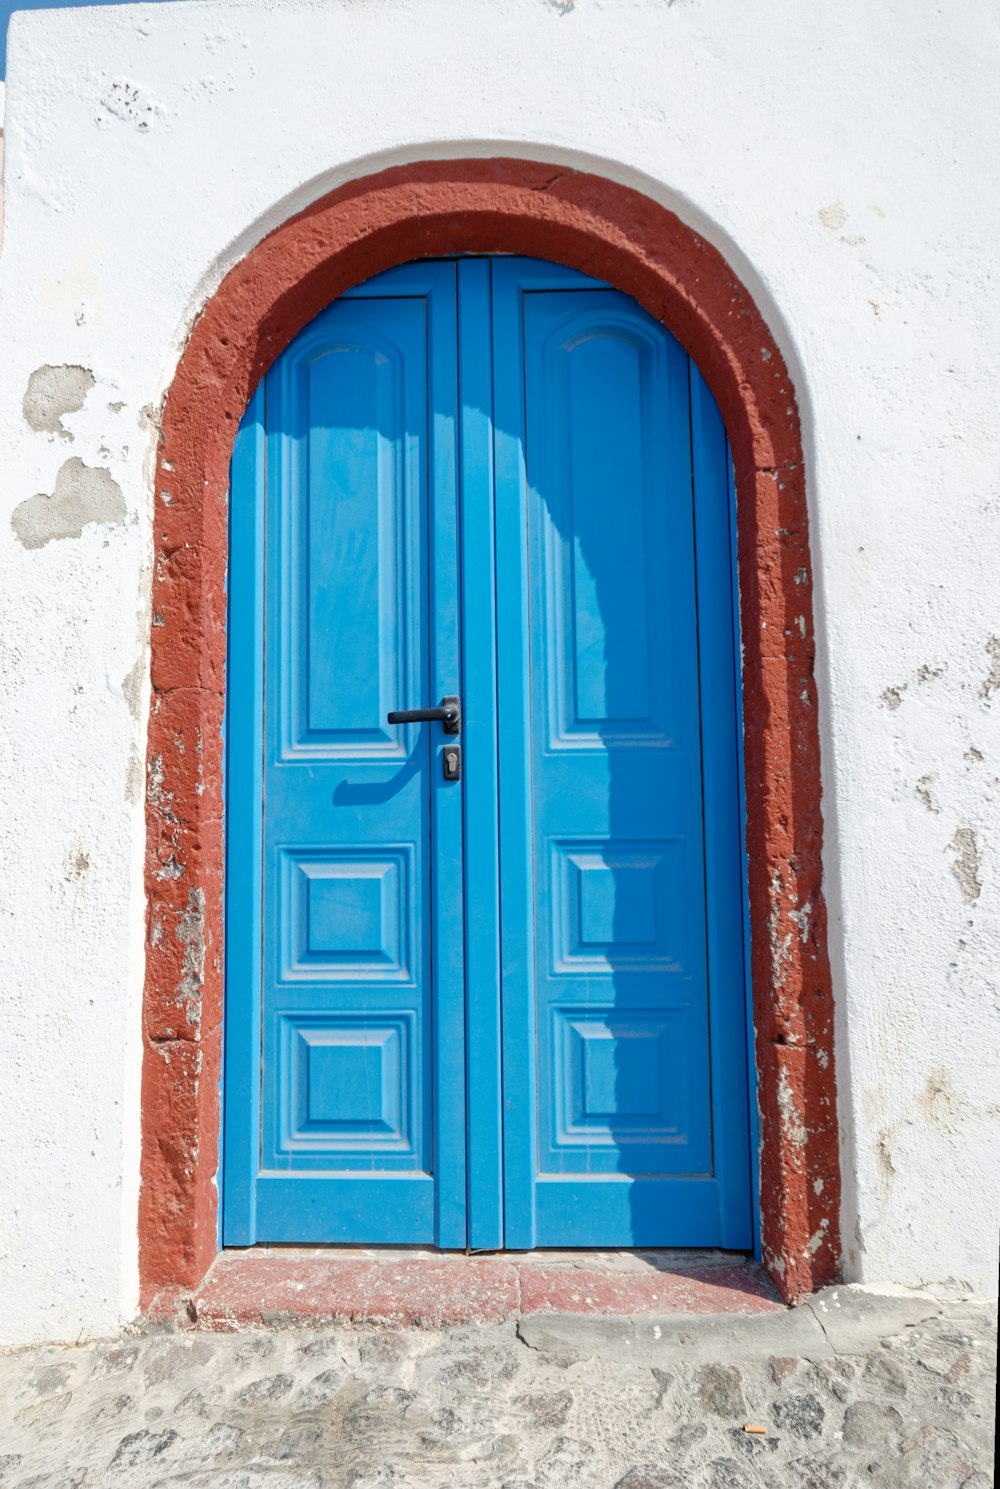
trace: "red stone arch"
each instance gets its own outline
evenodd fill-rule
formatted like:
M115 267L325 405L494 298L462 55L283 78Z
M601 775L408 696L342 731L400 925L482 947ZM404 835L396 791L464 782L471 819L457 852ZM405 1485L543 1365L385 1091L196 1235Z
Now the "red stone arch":
M833 1010L821 878L822 829L810 561L800 428L794 390L783 357L749 293L718 252L667 210L635 191L593 175L514 159L416 163L359 179L331 193L272 232L227 274L192 330L165 403L156 470L146 857L147 923L139 1240L143 1307L163 1291L197 1286L216 1255L219 1100L223 997L223 814L221 740L226 666L225 601L229 464L235 430L260 376L303 326L345 289L392 265L430 255L512 253L548 258L615 283L671 329L698 363L721 408L734 453L738 501L738 554L744 650L744 694L752 981L761 1122L760 1185L764 1259L783 1293L792 1300L837 1277L839 1180L833 1047Z

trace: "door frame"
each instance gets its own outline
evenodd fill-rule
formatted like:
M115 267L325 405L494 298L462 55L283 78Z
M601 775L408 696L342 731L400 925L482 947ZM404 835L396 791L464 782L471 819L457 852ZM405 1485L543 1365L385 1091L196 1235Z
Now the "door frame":
M139 1237L141 1303L147 1309L163 1291L197 1286L217 1254L217 1184L224 965L222 722L225 694L228 465L236 429L262 373L305 324L340 293L385 268L423 256L512 253L548 259L613 283L666 325L696 361L722 412L734 457L738 520L737 545L743 644L744 764L756 1085L761 1116L760 1209L763 1260L786 1298L796 1299L838 1277L840 1192L831 978L821 880L822 819L811 573L801 434L792 381L778 345L749 293L718 251L650 197L596 175L517 159L416 162L350 181L275 229L226 275L194 324L166 399L157 451L151 644L152 699L147 754L147 922Z

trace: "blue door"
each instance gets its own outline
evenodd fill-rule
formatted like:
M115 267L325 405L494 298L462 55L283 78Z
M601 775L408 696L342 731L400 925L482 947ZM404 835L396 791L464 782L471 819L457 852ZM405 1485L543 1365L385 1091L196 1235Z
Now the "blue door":
M749 1246L751 1239L742 872L729 464L722 424L709 393L677 342L628 297L580 274L536 261L463 259L398 268L345 295L306 328L265 377L242 424L233 458L227 788L228 836L224 1240L420 1244L448 1247Z

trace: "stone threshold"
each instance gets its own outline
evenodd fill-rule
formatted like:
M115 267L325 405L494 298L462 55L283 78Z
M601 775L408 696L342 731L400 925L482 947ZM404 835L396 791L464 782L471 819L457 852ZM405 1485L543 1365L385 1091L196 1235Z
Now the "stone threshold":
M495 1323L545 1314L615 1318L750 1316L788 1312L762 1268L744 1256L722 1253L636 1251L449 1254L413 1249L261 1247L221 1252L201 1285L191 1293L160 1294L146 1316L152 1321L177 1320L206 1330L233 1330L251 1325L329 1321L434 1327L473 1323Z
M926 1293L902 1291L888 1293L853 1284L824 1288L797 1306L752 1313L704 1314L618 1317L542 1312L518 1321L517 1335L528 1348L569 1361L594 1356L654 1369L670 1362L702 1365L768 1360L775 1382L792 1372L798 1360L818 1361L865 1354L881 1343L942 1314L942 1302Z

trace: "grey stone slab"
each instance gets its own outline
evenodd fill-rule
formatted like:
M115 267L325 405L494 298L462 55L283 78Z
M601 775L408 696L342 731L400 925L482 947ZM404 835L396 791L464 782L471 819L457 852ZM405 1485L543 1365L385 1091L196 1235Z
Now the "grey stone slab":
M678 1361L694 1364L710 1364L744 1360L762 1360L774 1355L816 1360L831 1357L835 1351L813 1314L803 1308L757 1315L676 1315L625 1320L618 1317L545 1313L521 1319L518 1336L533 1349L555 1355L604 1358L655 1367Z
M613 1316L543 1313L520 1318L517 1328L518 1337L531 1349L554 1355L595 1356L620 1360L631 1359L634 1354L635 1330L631 1320Z
M766 1359L772 1356L784 1356L810 1360L830 1358L835 1351L814 1316L802 1308L755 1315L725 1315L650 1317L634 1320L635 1336L633 1358L636 1362L660 1366L675 1360L695 1364L725 1363Z
M808 1301L800 1311L810 1310L838 1354L865 1354L881 1339L889 1338L941 1314L943 1304L927 1294L878 1294L859 1286L842 1285L824 1289Z

